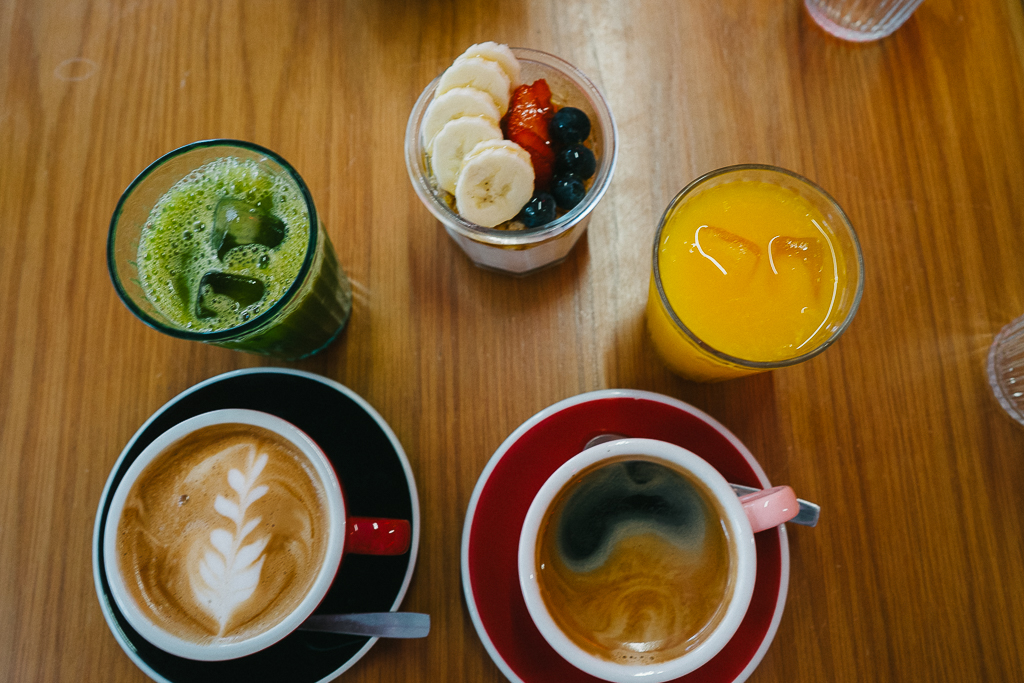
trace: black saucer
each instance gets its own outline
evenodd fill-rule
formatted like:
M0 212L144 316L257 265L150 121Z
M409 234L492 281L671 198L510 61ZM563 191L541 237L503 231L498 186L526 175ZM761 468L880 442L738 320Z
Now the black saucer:
M302 631L296 631L274 645L249 656L221 662L203 662L181 658L160 650L141 637L128 623L111 598L102 553L102 532L109 508L110 497L126 471L147 444L176 423L205 412L225 408L243 408L267 412L295 424L319 444L330 459L342 483L350 515L409 519L412 526L412 544L408 554L392 557L345 555L333 586L315 613L387 612L398 608L411 580L418 548L420 522L417 492L407 458L395 435L372 407L346 387L319 375L280 368L258 368L225 373L192 387L165 404L136 433L123 450L108 479L98 509L93 542L94 582L105 618L122 649L151 678L169 683L239 680L305 683L330 680L349 668L368 651L378 639Z

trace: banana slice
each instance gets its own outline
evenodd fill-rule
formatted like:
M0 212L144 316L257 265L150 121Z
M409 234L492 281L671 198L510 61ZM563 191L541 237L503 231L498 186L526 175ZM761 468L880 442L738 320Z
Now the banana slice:
M489 140L477 144L465 158L455 189L456 207L461 217L482 227L494 227L515 217L533 194L534 184L534 171L529 155L522 147L508 140Z
M434 138L431 147L431 162L435 178L442 189L454 194L460 169L466 156L479 143L489 140L501 140L502 132L496 123L488 118L477 116L467 116L455 119L445 124Z
M460 57L442 74L434 96L441 95L453 89L463 87L472 87L485 92L490 95L499 109L499 113L503 116L507 110L511 93L511 80L502 67L496 62L480 57Z
M455 88L435 97L425 111L422 126L422 136L425 148L429 148L434 138L448 122L464 116L478 116L491 120L497 125L501 117L498 109L490 95L476 88L462 87Z
M500 65L509 77L513 88L520 84L521 74L521 68L517 59L507 45L489 41L471 46L463 53L463 57L479 57L496 62Z

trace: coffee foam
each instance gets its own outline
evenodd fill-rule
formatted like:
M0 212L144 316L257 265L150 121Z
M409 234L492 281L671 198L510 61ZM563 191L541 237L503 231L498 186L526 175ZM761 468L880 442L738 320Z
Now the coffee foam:
M735 581L731 544L717 504L702 484L679 471L651 462L635 460L633 455L612 463L602 463L583 471L559 493L542 523L537 543L537 575L544 604L560 629L585 652L621 664L652 664L675 658L697 647L723 618Z
M284 619L308 593L324 561L330 525L324 487L305 455L291 443L267 429L250 425L228 424L205 427L172 444L143 470L129 492L118 524L116 545L119 569L129 594L141 611L156 625L179 638L196 643L235 642L260 634Z

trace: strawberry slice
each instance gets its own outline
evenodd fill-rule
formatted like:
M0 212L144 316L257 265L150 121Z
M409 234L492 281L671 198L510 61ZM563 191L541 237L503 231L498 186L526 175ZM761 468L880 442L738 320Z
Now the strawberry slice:
M551 90L543 78L531 84L525 84L518 87L514 92L510 100L509 109L502 123L507 136L524 129L530 130L545 140L549 140L547 129L548 123L555 113L554 108L551 103Z
M553 176L553 169L555 161L555 153L549 142L528 129L521 129L509 138L530 154L535 176L534 191L546 191L550 188Z
M547 190L551 182L555 157L548 131L548 124L555 113L551 100L551 90L544 79L540 79L531 84L519 86L512 95L508 111L502 122L502 129L506 138L521 146L530 154L535 173L535 190Z

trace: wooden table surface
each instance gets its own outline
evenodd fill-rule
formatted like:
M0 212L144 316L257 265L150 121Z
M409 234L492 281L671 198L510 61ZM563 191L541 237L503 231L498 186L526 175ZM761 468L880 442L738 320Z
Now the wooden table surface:
M199 381L239 368L281 364L321 374L349 386L383 414L408 452L420 495L423 523L419 562L403 608L431 613L434 629L427 640L379 642L343 681L502 681L473 628L462 597L459 567L462 524L474 484L493 452L516 426L547 405L603 387L644 389L681 399L713 415L750 447L773 482L786 482L824 509L818 528L792 527L789 597L776 638L751 681L1024 681L1024 430L1001 411L986 382L985 361L992 335L1024 309L1024 9L1020 0L928 0L895 36L862 47L837 41L816 28L798 0L481 1L399 0L9 0L0 5L0 641L0 681L143 681L106 626L92 583L91 544L95 511L110 468L133 433L162 404ZM352 320L339 342L311 360L285 363L163 336L136 320L118 299L107 275L104 248L111 213L122 190L152 159L182 144L212 136L248 139L279 152L304 175L357 295ZM709 386L683 381L664 370L642 327L653 235L663 207L690 179L717 167L744 162L772 163L808 176L838 198L859 233L867 269L863 301L853 324L835 346L802 366ZM422 206L408 180L401 147L408 114L421 89L469 44L488 39L545 50L576 64L602 87L616 118L621 142L617 172L583 239L563 264L522 280L475 269Z

